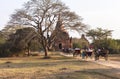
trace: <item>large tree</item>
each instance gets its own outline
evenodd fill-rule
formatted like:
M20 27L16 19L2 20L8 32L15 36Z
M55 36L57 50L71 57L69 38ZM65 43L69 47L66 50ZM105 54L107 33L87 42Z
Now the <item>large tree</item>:
M108 43L107 42L109 37L111 37L112 31L113 30L101 29L103 28L98 28L96 29L92 29L87 32L87 36L89 36L92 40L94 44L94 45L96 48L103 47L107 47L108 45Z
M88 32L86 32L87 36L91 38L93 41L94 43L95 40L99 40L106 39L110 37L111 37L112 31L112 30L105 29L99 28L95 29L88 30Z
M45 57L47 57L48 48L49 43L51 43L55 37L57 33L56 31L54 34L52 33L55 29L56 26L60 26L65 25L63 26L67 29L70 29L79 31L83 30L86 26L81 22L82 18L75 13L70 11L68 7L63 3L59 0L31 0L26 3L25 3L23 8L18 10L13 14L12 15L10 20L8 24L9 25L13 26L14 25L25 25L34 27L36 30L39 38L41 39L40 42L41 43L43 48L45 52Z

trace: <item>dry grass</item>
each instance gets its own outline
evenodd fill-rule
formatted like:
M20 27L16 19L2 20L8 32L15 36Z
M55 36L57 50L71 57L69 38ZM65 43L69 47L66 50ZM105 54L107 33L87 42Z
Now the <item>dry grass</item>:
M120 61L120 54L111 54L110 56L109 54L109 59L112 60L116 61Z
M111 73L112 69L109 67L104 66L100 65L90 62L82 60L74 59L73 58L60 56L61 55L53 53L49 55L52 55L50 59L43 59L42 56L31 57L27 57L9 58L1 58L0 61L0 79L120 79L119 74L115 73Z

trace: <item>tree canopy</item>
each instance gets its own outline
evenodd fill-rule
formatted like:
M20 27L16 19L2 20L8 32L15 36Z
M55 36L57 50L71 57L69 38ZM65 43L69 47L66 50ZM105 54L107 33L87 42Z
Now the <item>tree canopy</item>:
M49 48L48 44L48 40L51 40L55 38L55 34L54 36L50 34L54 34L52 32L55 30L56 26L60 26L64 25L64 28L69 29L75 30L79 32L85 29L86 27L86 25L81 22L82 20L83 19L74 12L71 12L69 8L62 2L59 0L31 0L29 1L28 2L24 4L23 8L21 9L16 10L14 14L11 15L11 18L8 24L8 25L12 26L14 25L18 25L31 26L35 28L37 32L39 38L41 39L40 42L41 43L43 47L45 52L45 56L47 56L48 47L47 49L48 46ZM50 37L52 36L52 38ZM56 33L57 35L57 32ZM49 38L51 39L48 39Z
M86 33L88 37L90 37L93 41L97 40L108 39L106 38L111 37L112 31L113 30L101 29L103 28L98 28L96 29L92 29L90 30Z

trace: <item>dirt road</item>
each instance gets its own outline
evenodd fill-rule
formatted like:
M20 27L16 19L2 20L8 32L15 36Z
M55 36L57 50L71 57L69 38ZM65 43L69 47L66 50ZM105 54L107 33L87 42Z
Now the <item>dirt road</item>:
M108 66L112 68L113 68L113 72L115 72L116 70L117 74L120 74L120 62L118 61L110 61L112 60L105 61L104 59L100 59L96 61L93 59L87 58L89 59L84 59L84 61L88 61L96 63L101 65ZM62 53L60 54L68 57L73 57L73 55L71 54L66 54ZM76 57L77 59L81 59L82 61L81 57Z

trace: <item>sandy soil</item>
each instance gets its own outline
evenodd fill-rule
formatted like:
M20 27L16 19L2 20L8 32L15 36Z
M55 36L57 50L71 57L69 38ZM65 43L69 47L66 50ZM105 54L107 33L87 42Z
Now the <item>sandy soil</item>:
M94 58L90 59L92 58L84 59L80 58L82 57L74 57L81 60L93 62L101 65L108 66L112 68L112 71L110 72L117 72L115 73L120 74L120 61L113 61L109 59L107 62L105 59L101 58L99 60L95 61ZM68 57L73 57L73 55L71 54L66 54L62 53L60 54Z

